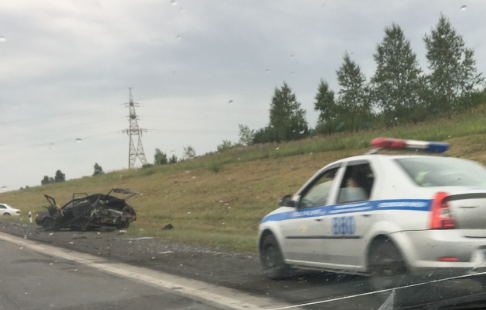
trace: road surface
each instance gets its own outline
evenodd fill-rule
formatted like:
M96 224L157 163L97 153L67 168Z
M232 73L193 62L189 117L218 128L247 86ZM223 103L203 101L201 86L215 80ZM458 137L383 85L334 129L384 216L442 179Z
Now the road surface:
M187 309L210 310L217 309L193 300L121 277L114 276L72 261L57 259L5 241L0 241L0 309L10 310L45 309L82 310L89 309L117 309L121 310L146 309Z

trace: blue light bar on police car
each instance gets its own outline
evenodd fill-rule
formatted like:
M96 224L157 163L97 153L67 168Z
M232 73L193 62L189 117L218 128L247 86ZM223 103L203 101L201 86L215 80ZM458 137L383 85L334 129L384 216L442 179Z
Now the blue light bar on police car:
M378 148L393 149L408 149L419 150L424 152L428 152L441 153L447 151L449 147L449 143L435 142L422 141L412 140L407 140L388 138L383 138L379 137L381 138L376 138L371 141L371 145Z

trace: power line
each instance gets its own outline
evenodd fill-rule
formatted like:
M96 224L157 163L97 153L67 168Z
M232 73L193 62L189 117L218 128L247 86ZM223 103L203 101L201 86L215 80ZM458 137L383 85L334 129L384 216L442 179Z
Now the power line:
M149 131L153 131L172 132L176 132L195 133L237 133L240 131L232 131L214 130L183 130L165 129L148 129Z
M37 137L34 138L21 141L16 141L13 145L21 144L27 142L39 140L41 140L54 136L59 136L59 134L55 135L49 135ZM82 128L84 129L77 129L69 131L63 131L62 134L73 133L79 132L86 129L87 128ZM10 145L12 145L11 143Z
M197 110L201 111L212 110L216 110L220 113L224 112L237 113L245 113L254 114L256 110L257 111L261 112L265 111L266 112L270 111L267 109L229 109L222 107L197 107L199 106L191 107L182 107L178 105L179 106L163 105L165 106L153 107L149 107L152 109L165 109L169 108L172 110L183 110L188 111L186 110L192 111Z
M30 145L20 147L12 148L1 149L0 151L15 150L33 147L56 145L60 143L67 142L74 142L78 139L84 140L84 139L93 137L98 136L111 134L115 133L119 133L121 132L117 130L117 131L108 132L95 134L86 136L77 137L76 139L74 138L65 139L61 140L53 141L47 143L43 143Z
M100 112L98 111L113 110L113 107L104 107L102 108L97 108L88 110L74 111L61 114L51 115L41 117L37 117L21 119L12 120L10 121L0 122L0 125L10 124L15 123L34 120L38 120L56 117L69 115L76 114L76 116L84 116Z
M92 121L85 123L71 124L67 126L58 127L47 129L42 129L43 132L56 131L66 128L76 128L76 126L83 126L90 125L103 122L104 124L109 123L120 122L121 119L126 117L120 117L120 118L108 120L105 119L96 121ZM73 132L86 129L86 127L84 128L79 129L69 132ZM21 128L28 128L32 126L22 126ZM5 133L10 135L7 131L2 131L1 133ZM19 128L14 128L10 127L13 129L18 130ZM20 142L24 142L26 141L22 141ZM42 125L44 124L39 124ZM67 132L62 132L65 133ZM39 137L42 138L44 137Z

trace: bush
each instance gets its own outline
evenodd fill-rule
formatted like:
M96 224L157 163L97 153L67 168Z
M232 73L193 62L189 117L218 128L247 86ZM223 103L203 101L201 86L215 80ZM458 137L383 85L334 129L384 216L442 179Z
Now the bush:
M221 162L217 161L213 161L209 163L207 167L209 171L212 171L216 173L220 171L223 167L223 164Z

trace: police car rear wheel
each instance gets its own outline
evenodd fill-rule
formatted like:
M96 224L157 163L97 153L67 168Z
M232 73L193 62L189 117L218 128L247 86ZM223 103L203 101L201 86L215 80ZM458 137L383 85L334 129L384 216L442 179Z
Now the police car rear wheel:
M262 242L261 252L260 257L263 269L264 275L270 279L280 279L285 277L289 275L290 271L290 267L285 263L279 247L277 242L275 238L272 234L267 234L264 238Z
M372 246L369 259L370 265L370 283L374 291L375 290L379 290L390 289L402 285L403 283L406 272L406 268L405 263L399 251L396 247L389 239L385 241L382 241Z

